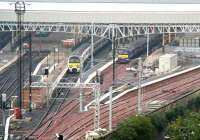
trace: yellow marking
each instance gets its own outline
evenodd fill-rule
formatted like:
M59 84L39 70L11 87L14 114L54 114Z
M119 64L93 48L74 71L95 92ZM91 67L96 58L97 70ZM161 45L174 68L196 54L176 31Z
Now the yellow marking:
M118 58L123 58L124 59L128 58L128 54L120 54L119 53Z
M80 68L80 63L69 63L68 66L70 68Z

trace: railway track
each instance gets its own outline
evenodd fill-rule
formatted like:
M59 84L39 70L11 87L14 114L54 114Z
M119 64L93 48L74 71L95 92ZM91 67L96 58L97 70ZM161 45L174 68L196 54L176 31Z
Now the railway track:
M7 101L9 101L11 97L12 96L17 95L18 81L18 75L17 70L18 66L16 61L15 63L8 67L7 69L0 73L0 94L5 93L7 94ZM24 55L22 59L23 69L23 77L24 81L28 79L29 71L29 62L28 55ZM43 56L38 57L37 58L38 54L37 52L34 52L32 58L33 66L33 70L36 67L37 63L41 61L42 59L48 53L43 54Z
M50 128L55 116L61 111L61 108L64 104L69 92L70 92L70 89L62 88L57 88L59 89L55 89L52 98L53 98L50 102L50 104L46 111L42 117L38 124L31 133L30 132L26 138L27 138L31 137L39 128L40 132L37 136L36 139L40 139L41 136L45 134L48 129ZM69 76L69 77L62 79L61 82L64 80L66 81L64 82L76 82L78 79L78 77ZM70 103L64 106L67 106L71 103L69 102ZM42 127L42 131L41 129Z
M198 87L200 82L199 78L200 74L199 70L195 70L195 71L190 72L161 82L144 88L143 100L144 104L142 105L145 105L148 101L153 100L173 100L185 94L189 91L194 87ZM93 129L93 111L85 112L81 114L76 112L77 113L69 114L67 110L59 113L55 116L56 118L61 121L56 122L52 128L48 130L45 135L41 136L41 138L51 139L50 138L54 132L55 133L54 129L60 129L60 133L62 133L65 137L66 138L70 140L75 139L84 139L85 131L92 129ZM136 113L137 102L137 91L133 91L125 95L118 100L113 103L113 126L116 126L118 123L127 118L127 117ZM101 127L103 128L107 128L108 126L108 106L104 104L101 108ZM67 127L65 124L65 119L67 122Z
M83 116L82 115L82 112L81 114L73 109L77 107L78 103L74 102L76 101L71 101L62 105L63 110L60 112L55 113L57 114L51 114L47 115L45 119L43 121L43 126L42 126L37 130L31 134L35 139L52 139L54 136L51 135L56 133L55 132L54 130L57 128L57 129L61 134L65 134L66 132L70 132L72 133L64 135L67 139L71 139L71 137L77 139L73 136L76 135L78 135L76 134L82 131L80 130L87 130L87 128L92 128L93 126L93 112L90 112L87 117L86 116L82 117L81 117L84 121L84 118L89 118L88 119L88 123L85 123L81 120L77 118L76 120L77 115L76 117L77 114ZM60 131L60 129L55 126L55 122L58 126L60 122L62 124L61 120L67 120L70 122L75 122L68 126L71 126L69 127L65 126L60 126L63 128L65 128L64 131ZM80 127L76 127L76 124L82 124ZM75 116L71 115L72 114L76 114ZM71 127L72 126L74 126L73 129ZM76 128L77 130L75 131L74 129ZM83 114L87 114L88 113L83 113ZM47 136L51 136L51 138L49 137ZM108 79L111 80L111 79L112 78ZM66 106L67 108L64 107ZM119 76L118 78L120 78ZM105 83L107 83L106 81ZM90 117L92 116L92 118ZM70 131L74 131L72 132ZM83 123L80 123L81 122ZM89 127L86 127L87 126Z

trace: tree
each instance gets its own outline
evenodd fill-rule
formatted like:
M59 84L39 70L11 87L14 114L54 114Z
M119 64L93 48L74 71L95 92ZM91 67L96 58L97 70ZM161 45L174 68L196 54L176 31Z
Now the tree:
M170 139L171 140L199 140L200 138L200 113L191 113L186 116L178 117L175 122L170 123L167 129L167 134L169 135Z
M155 135L155 128L152 124L150 118L142 116L135 116L133 117L132 117L127 120L120 125L119 126L116 130L116 131L113 132L111 136L111 139L116 140L153 140Z

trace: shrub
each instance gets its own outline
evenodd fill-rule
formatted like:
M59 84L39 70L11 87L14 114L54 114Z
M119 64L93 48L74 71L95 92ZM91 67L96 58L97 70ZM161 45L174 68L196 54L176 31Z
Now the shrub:
M111 139L116 140L153 140L155 135L155 128L151 122L150 118L142 116L135 116L130 118L120 125L119 126L116 130L116 131L113 132L111 136Z

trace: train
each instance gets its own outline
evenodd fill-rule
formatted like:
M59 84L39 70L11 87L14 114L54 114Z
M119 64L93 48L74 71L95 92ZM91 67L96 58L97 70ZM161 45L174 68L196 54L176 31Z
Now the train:
M68 69L67 72L73 74L79 73L80 72L81 62L82 62L83 67L85 63L90 56L91 54L91 52L90 47L91 49L90 43L83 43L79 48L72 53L73 54L69 56L67 64ZM109 40L104 38L95 38L94 41L94 53L96 52L105 46L109 43Z
M84 43L80 45L78 49L77 49L72 53L73 54L69 56L67 64L68 69L68 73L79 73L80 71L80 65L81 67L80 61L80 57L81 55L84 51L89 45L89 43Z
M147 47L147 39L145 37L141 37L137 39L138 40L133 41L128 44L122 46L117 49L117 62L120 63L128 63L132 58L137 57L145 52ZM157 47L159 47L159 44L161 44L162 36L160 35L151 35L149 39L149 52L150 52Z

